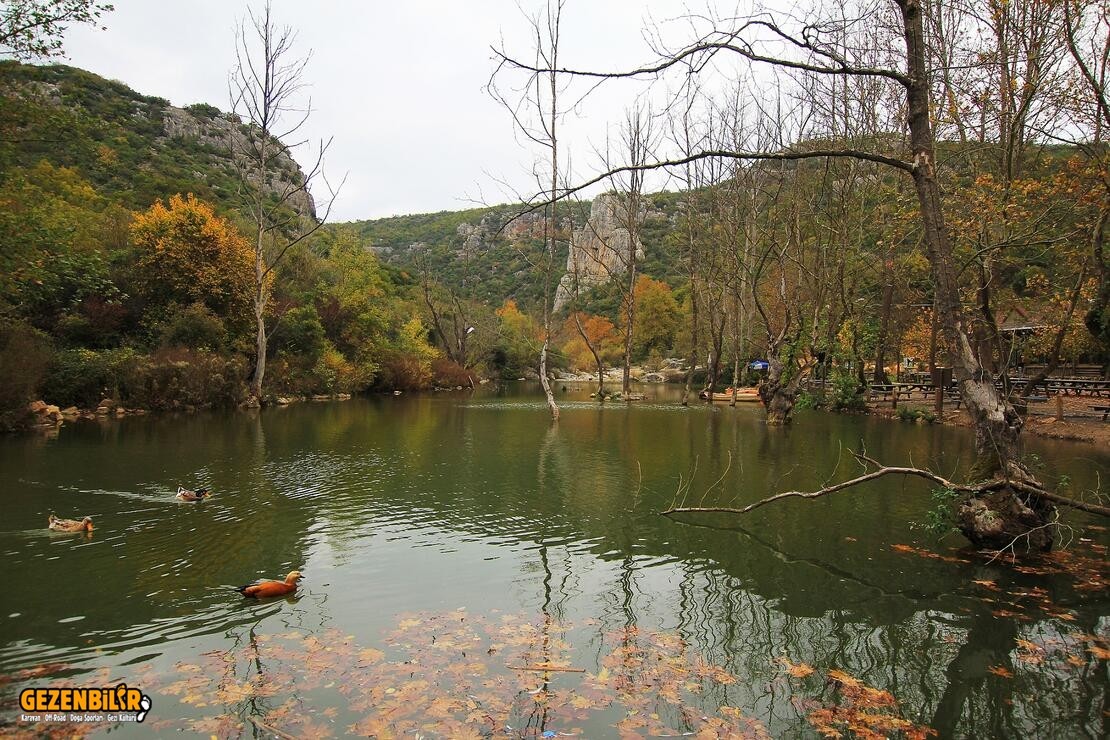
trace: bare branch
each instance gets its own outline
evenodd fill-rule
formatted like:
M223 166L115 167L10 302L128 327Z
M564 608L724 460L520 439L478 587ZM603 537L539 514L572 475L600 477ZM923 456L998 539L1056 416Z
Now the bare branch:
M883 466L864 454L852 452L854 456L862 462L877 466L875 470L843 482L810 492L792 491L782 492L760 500L742 508L726 507L672 507L662 512L663 517L686 513L722 513L745 514L768 504L788 498L814 499L854 487L864 483L891 475L913 476L922 478L954 491L976 494L1008 487L1029 495L1088 512L1110 517L1110 507L1081 501L1049 492L1024 482L1004 479L995 479L975 484L961 484L947 479L929 470L915 467Z

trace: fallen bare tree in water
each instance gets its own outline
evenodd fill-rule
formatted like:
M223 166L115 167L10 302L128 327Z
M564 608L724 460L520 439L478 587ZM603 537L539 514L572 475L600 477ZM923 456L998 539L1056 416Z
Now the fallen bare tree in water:
M986 502L1001 506L1000 497L1011 498L1014 509L1011 516L995 519L995 531L988 533L997 539L1007 539L1012 545L1044 525L1036 513L1036 508L1049 502L1104 516L1110 517L1110 507L1101 504L1082 501L1049 491L1035 482L998 477L975 483L957 483L924 468L884 465L863 453L850 451L853 456L868 472L843 482L823 487L813 492L786 491L762 499L743 507L704 507L672 506L660 514L667 517L688 513L721 513L746 514L767 504L789 498L814 499L852 488L861 484L891 475L909 476L923 478L959 494L968 494L958 507L958 518L977 515L976 509ZM1046 549L1039 543L1029 542L1031 549Z

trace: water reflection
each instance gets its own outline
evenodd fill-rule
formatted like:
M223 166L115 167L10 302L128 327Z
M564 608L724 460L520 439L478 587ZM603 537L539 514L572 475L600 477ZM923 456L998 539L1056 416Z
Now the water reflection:
M970 444L966 430L918 427L865 418L802 414L792 429L768 429L753 408L682 408L666 402L665 388L652 403L600 406L569 392L561 423L549 425L542 399L511 394L404 397L282 408L253 414L201 415L65 427L57 439L9 438L0 443L0 481L10 498L0 550L30 587L8 592L0 671L9 673L57 660L67 671L172 671L214 651L237 657L225 665L227 684L261 686L288 667L263 649L269 636L289 632L318 636L333 629L362 646L376 646L402 613L464 609L473 614L524 613L537 617L541 660L566 642L573 663L595 672L608 650L633 650L639 633L673 632L708 663L724 666L740 680L709 685L699 699L706 708L737 706L780 736L807 732L806 713L777 658L843 670L897 695L910 720L940 729L942 736L1058 734L1102 737L1108 676L1071 633L1106 636L1106 593L1078 590L1067 577L1017 574L1001 566L927 559L891 550L891 544L938 547L910 525L929 505L925 483L889 480L846 496L766 507L741 520L722 518L692 526L657 516L674 499L679 475L692 476L689 494L714 505L744 505L780 488L809 488L857 474L844 449L865 447L874 458L960 470ZM226 710L244 724L283 709L310 712L349 701L323 686L293 695L226 695ZM1032 440L1053 475L1068 474L1077 490L1098 487L1110 463L1104 451ZM257 577L276 577L296 567L309 576L298 599L244 604L229 587ZM541 733L556 721L530 692L551 690L549 674L520 675L513 725ZM1040 589L1063 617L983 601L972 580L996 583L1000 589ZM94 515L98 526L92 538L48 536L40 527L49 513ZM209 484L216 496L196 505L174 501L176 485ZM156 697L172 716L203 716L176 693ZM1019 638L1047 647L1037 664L1016 658ZM655 710L677 729L693 727L672 704L661 700ZM616 680L632 686L641 674L630 664ZM611 733L602 711L590 736ZM805 700L834 700L831 684ZM1066 663L1065 646L1084 657L1082 666Z

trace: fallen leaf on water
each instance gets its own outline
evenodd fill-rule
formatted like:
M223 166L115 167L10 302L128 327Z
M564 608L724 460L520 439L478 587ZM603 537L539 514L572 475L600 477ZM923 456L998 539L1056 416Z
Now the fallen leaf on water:
M918 740L937 734L935 730L924 725L916 725L901 716L897 701L890 692L869 686L843 671L835 669L828 672L828 678L839 686L839 696L836 704L815 709L808 714L807 719L822 736L833 738L844 737L844 730L855 737L877 740L895 735L899 735Z
M784 656L777 659L785 668L790 675L796 678L804 678L814 673L815 669L810 665L803 663L794 663Z
M1004 609L993 610L992 613L993 615L999 617L1025 617L1021 614L1022 613Z
M368 663L375 663L379 661L384 657L384 653L382 651L372 648L366 648L359 651L358 654L360 661Z
M1104 660L1110 660L1110 649L1096 645L1092 645L1088 647L1088 651L1092 653L1095 657Z
M989 673L1005 678L1012 678L1014 674L1004 666L999 665L988 668Z

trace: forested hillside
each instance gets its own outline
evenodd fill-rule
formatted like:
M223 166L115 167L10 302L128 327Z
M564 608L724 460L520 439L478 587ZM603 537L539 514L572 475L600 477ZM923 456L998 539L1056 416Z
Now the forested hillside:
M189 408L243 403L252 364L252 250L246 210L253 187L234 151L243 149L245 123L205 103L181 109L80 69L59 65L34 66L0 62L0 358L0 421L9 426L21 420L26 402L39 397L61 407L95 408L106 399L113 406L142 409ZM381 264L351 229L324 228L286 255L268 280L274 295L265 315L270 332L268 400L288 395L328 394L472 382L477 376L447 362L431 343L413 273ZM277 141L277 176L265 182L271 198L302 183L304 175ZM312 217L313 203L303 194L281 206ZM499 348L497 357L519 359L509 374L521 373L525 349ZM483 341L497 345L497 331Z
M170 408L242 403L251 365L250 255L241 164L231 152L246 128L237 118L204 103L180 109L79 69L3 62L0 122L0 246L6 418L11 421L30 398L91 409L106 397L127 407ZM553 366L593 372L629 361L657 369L668 356L696 358L713 381L727 382L736 363L778 354L843 379L837 403L852 406L865 371L883 378L908 356L917 370L938 362L931 289L907 181L868 164L800 162L739 165L682 192L640 194L628 223L640 248L631 288L622 263L602 286L586 285L555 317ZM327 225L289 255L274 272L268 397L466 384L485 376L534 374L544 296L567 272L567 246L589 231L590 201L565 201L558 206L556 272L546 279L536 271L548 224L545 210L508 205ZM983 350L1016 324L1033 327L1003 361L1105 362L1107 345L1095 304L1099 276L1088 259L1098 205L1097 170L1087 150L1047 144L1023 152L1020 173L1003 177L993 148L945 142L937 152L962 264L963 299L977 317ZM277 172L286 183L301 184L304 175L287 154ZM884 135L879 146L898 148L897 136ZM619 205L629 198L618 189L609 196ZM311 214L311 200L295 205Z
M656 303L649 303L641 322L649 334L637 340L636 361L688 353L692 334L690 259L702 294L701 336L711 355L733 355L731 334L747 360L764 356L767 332L776 333L788 320L804 330L806 350L885 376L902 357L912 357L917 371L937 360L927 265L921 253L906 181L874 167L800 163L773 167L757 165L735 169L732 177L687 193L664 192L645 195L637 222L644 255L635 268L645 280L641 290L665 294L663 317L655 316ZM996 152L947 142L938 150L954 216L952 224L964 256L967 305L979 304L983 342L994 332L1033 326L1005 362L1043 362L1051 353L1061 320L1068 319L1058 358L1063 362L1105 362L1106 350L1092 314L1099 280L1088 264L1090 230L1097 215L1097 174L1080 148L1049 144L1027 154L1021 177L1007 185L999 181ZM499 207L386 218L342 225L385 261L415 276L428 273L442 288L493 306L510 297L536 313L542 288L521 244L538 250L543 228L542 213L532 213L502 228L521 208ZM584 290L578 308L603 326L597 341L612 349L619 343L625 292L616 279L605 286ZM576 201L561 220L559 264L562 269L571 230L583 228L589 204ZM569 364L585 370L594 364L576 331L567 325L563 331ZM729 294L742 282L761 282L766 322L752 294L746 301ZM783 294L771 281L783 270L788 280ZM791 257L788 246L803 250Z

